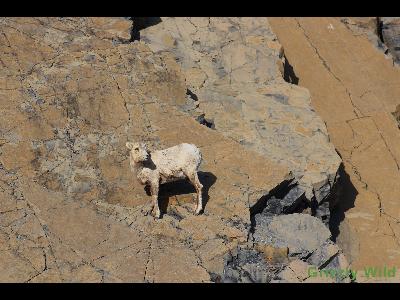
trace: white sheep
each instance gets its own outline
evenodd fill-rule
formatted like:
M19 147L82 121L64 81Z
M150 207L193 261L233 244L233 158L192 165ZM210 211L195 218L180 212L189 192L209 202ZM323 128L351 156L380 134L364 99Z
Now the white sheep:
M127 142L126 146L130 151L130 163L131 169L141 184L149 186L152 197L152 202L151 209L155 209L155 217L160 218L160 211L158 201L159 184L165 183L187 178L195 187L197 194L197 203L195 213L197 215L203 210L202 195L202 185L198 178L197 172L202 160L202 156L200 151L195 145L191 144L183 143L166 149L153 152L149 152L145 144L140 142Z

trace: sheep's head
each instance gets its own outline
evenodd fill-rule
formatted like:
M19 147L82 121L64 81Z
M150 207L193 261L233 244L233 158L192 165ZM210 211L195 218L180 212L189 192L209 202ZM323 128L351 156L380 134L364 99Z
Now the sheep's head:
M130 155L134 162L142 162L147 160L149 156L148 150L145 144L144 143L136 142L127 142L126 145L127 148L130 149Z

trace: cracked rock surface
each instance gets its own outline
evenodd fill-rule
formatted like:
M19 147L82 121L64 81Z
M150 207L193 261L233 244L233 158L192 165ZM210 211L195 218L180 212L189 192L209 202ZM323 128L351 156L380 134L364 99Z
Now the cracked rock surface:
M400 17L381 17L380 20L382 23L381 25L383 42L388 46L389 51L393 57L395 63L400 64Z
M398 66L400 62L400 17L352 17L350 18L341 18L342 22L348 26L355 34L364 34L376 47L384 52L388 59L392 60L394 64Z
M399 183L400 177L399 165L400 157L400 132L393 112L398 111L400 88L400 72L384 54L373 46L364 34L357 34L337 18L269 18L271 26L285 49L285 53L299 79L299 84L309 89L312 96L312 103L318 113L326 123L331 140L342 157L344 166L343 196L334 217L339 225L337 242L343 249L353 269L361 270L369 266L398 266L400 262L400 208L399 203L400 187ZM370 281L400 280L396 278L358 278L359 282Z
M274 188L293 179L288 168L254 152L218 132L198 123L189 112L182 111L188 101L185 75L170 53L155 54L142 42L129 43L132 22L121 18L1 18L0 22L0 114L0 270L0 282L207 282L212 280L212 274L223 274L224 256L240 244L246 244L251 225L250 209ZM160 196L160 205L165 215L158 221L145 213L151 199L130 173L126 140L140 140L147 142L150 150L169 147L182 142L194 143L201 149L204 161L198 176L204 187L205 213L194 217L195 191L189 184L184 182L163 186Z
M207 120L212 120L216 130L246 147L288 168L292 171L309 201L324 202L337 180L337 173L341 160L329 140L325 125L313 108L308 90L284 81L284 64L283 49L272 31L267 18L211 18L201 17L173 18L162 18L160 23L141 30L140 37L154 52L172 54L184 73L189 90L196 95L199 111L203 112Z
M334 274L327 276L316 276L315 270L328 273L334 270L349 270L349 265L343 251L331 239L331 233L324 225L321 220L307 214L267 215L262 212L255 215L254 231L252 234L253 248L240 247L231 252L226 258L226 264L221 282L269 282L273 283L282 282L295 283L306 282L338 282L347 283L352 281L348 274Z

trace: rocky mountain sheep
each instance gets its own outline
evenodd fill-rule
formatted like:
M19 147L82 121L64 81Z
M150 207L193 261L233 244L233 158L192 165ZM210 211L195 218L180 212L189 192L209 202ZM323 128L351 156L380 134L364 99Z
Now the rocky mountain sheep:
M197 215L203 210L202 195L202 185L198 178L197 172L202 160L202 156L200 151L195 145L184 143L162 150L156 151L150 153L144 143L136 142L127 142L126 146L130 151L130 163L131 169L137 178L140 184L149 186L152 197L151 211L155 210L155 217L160 218L160 211L158 203L159 184L165 183L187 178L195 187L197 194L197 203L195 213Z

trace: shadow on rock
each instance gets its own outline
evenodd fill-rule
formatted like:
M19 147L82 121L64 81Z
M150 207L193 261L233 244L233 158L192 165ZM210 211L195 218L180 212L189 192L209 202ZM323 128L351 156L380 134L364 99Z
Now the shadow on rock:
M342 221L344 220L346 211L354 207L354 203L358 192L352 183L349 176L346 172L342 163L339 169L340 178L338 184L339 189L337 197L339 197L337 205L332 209L329 224L329 228L332 234L332 239L335 243L340 232L339 227Z
M284 80L289 83L296 85L298 85L299 79L296 75L292 66L287 59L285 55L284 70L284 72L283 77L284 75Z
M160 17L131 17L133 24L131 35L131 41L140 40L140 30L145 29L145 28L159 24L162 21Z
M179 195L187 194L196 193L195 187L187 179L183 179L172 182L166 183L160 185L159 194L159 203L160 209L162 214L165 214L167 211L169 203L171 197ZM203 208L205 209L207 204L209 200L209 195L208 193L211 186L215 183L217 178L213 173L209 172L205 172L199 171L198 176L200 181L203 186L202 196L203 202ZM146 186L145 188L146 194L150 196L150 189ZM194 205L197 202L193 202Z

